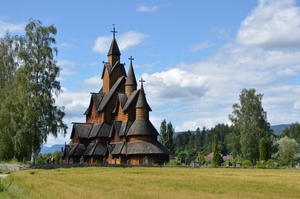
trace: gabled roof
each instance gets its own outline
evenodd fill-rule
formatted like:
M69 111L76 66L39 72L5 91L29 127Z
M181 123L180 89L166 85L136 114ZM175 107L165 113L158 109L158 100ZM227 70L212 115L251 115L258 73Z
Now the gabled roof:
M148 119L136 119L133 123L128 131L127 135L125 136L142 135L155 136L159 135L159 134L155 128L152 124Z
M137 108L144 108L148 110L148 111L152 111L148 103L147 102L144 91L143 86L142 86L139 93L137 102L136 107Z
M71 151L69 153L69 157L76 156L83 156L86 149L86 148L83 144L75 143L77 144L73 144Z
M123 82L125 81L125 77L124 76L119 78L118 79L116 82L108 92L106 93L105 94L97 110L97 111L102 112L104 108L110 100L115 93L118 88L122 83Z
M119 134L120 129L122 122L120 121L114 121L111 128L109 135L110 138L112 138L112 135L114 129L115 131L115 132Z
M123 111L127 111L130 106L134 103L137 98L139 94L139 90L134 90L126 102L123 108Z
M115 38L114 37L111 43L110 48L108 52L108 56L111 55L121 55L117 42Z
M92 94L91 97L89 106L85 112L84 115L88 115L90 112L92 108L93 103L94 104L96 108L96 111L99 106L104 96L105 95L101 92L102 93L98 92L100 93L90 93Z
M126 73L125 69L124 64L119 63L119 61L115 61L117 62L113 65L115 66L111 66L109 62L104 62L104 64L102 72L101 78L102 80L104 76L105 68L108 72L109 77L110 76L114 70L118 67L120 68L122 72L125 77L127 76Z
M109 135L111 128L111 124L109 123L97 123L99 124L94 124L90 134L89 137L90 138L103 137L107 138Z
M117 111L118 105L119 103L122 109L123 109L124 106L127 100L127 97L125 93L118 93L118 99L117 99L115 107L113 111L112 112L112 113L116 113Z
M73 123L73 126L70 138L71 140L74 136L74 134L77 134L78 138L88 138L91 130L93 126L93 124L87 123Z
M113 155L121 154L123 148L125 144L125 142L121 142L116 144L115 145L111 153Z
M90 144L87 148L84 154L84 156L104 156L107 150L107 144L105 143L90 143Z
M170 154L170 152L162 145L157 141L151 140L153 141L140 141L128 142L122 149L121 153L124 154L128 155L147 154Z
M133 121L127 120L129 121L122 122L122 124L119 132L119 136L126 136L124 135L128 134L128 130L129 130L133 123Z

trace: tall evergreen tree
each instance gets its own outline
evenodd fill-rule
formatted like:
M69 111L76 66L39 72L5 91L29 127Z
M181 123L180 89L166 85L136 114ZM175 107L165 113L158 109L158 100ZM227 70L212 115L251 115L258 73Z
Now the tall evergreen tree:
M160 143L165 146L165 145L167 141L167 124L165 119L161 122L160 131Z
M213 167L217 167L221 165L221 158L218 148L218 140L217 135L214 135L213 150L213 155L212 162L211 162Z
M166 145L165 145L168 150L169 148L169 151L173 154L174 154L174 150L175 146L173 139L173 136L175 131L171 122L170 121L167 125L167 140Z
M260 159L258 160L263 161L267 161L269 156L268 153L268 148L266 140L263 138L260 140Z

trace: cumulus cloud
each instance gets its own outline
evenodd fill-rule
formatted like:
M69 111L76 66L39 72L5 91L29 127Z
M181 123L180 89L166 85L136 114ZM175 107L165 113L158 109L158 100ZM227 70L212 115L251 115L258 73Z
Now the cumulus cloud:
M15 32L19 32L24 30L25 26L25 24L15 24L7 21L5 17L1 17L0 15L0 35L2 35L3 36L8 29L10 33Z
M136 10L137 12L141 12L142 14L142 12L151 13L156 12L158 10L158 6L153 6L151 7L147 6L142 5L138 6Z
M300 42L300 8L295 6L295 0L259 0L258 5L242 23L238 31L237 36L237 41L242 44L248 46L269 47L295 47L299 46Z
M117 40L120 51L125 50L134 46L138 45L144 41L147 37L147 35L140 32L134 31L128 31L119 36ZM111 36L102 36L97 38L93 47L93 51L101 53L107 53L110 46L111 40Z

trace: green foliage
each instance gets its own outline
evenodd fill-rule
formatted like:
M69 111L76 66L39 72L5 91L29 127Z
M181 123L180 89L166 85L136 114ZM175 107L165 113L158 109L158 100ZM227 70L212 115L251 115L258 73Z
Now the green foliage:
M211 162L213 167L217 167L221 165L221 161L222 159L219 152L218 145L218 139L216 134L214 137L214 144L213 157Z
M161 144L165 146L172 154L174 153L174 149L175 147L173 139L174 131L174 129L171 122L170 121L167 125L166 122L166 120L163 120L161 124L160 131L160 140Z
M266 167L269 168L273 169L277 168L277 164L276 163L273 159L269 159L266 163Z
M178 160L174 160L170 162L171 167L172 166L176 166L180 165L180 161Z
M260 141L260 156L259 160L262 161L267 161L268 157L267 148L268 150L267 145L267 143L265 139L263 137Z
M41 21L31 20L25 28L25 36L11 37L7 34L4 39L0 39L0 136L0 159L10 159L15 156L20 160L31 155L32 164L34 161L34 154L39 150L42 143L47 141L48 134L52 134L55 137L59 133L66 134L67 125L62 120L65 114L63 108L55 106L55 99L61 91L60 82L56 80L61 70L53 56L57 54L57 49L53 46L55 43L56 28L52 25L43 27Z
M53 152L52 157L54 158L55 164L61 164L61 152L58 150L57 150Z
M300 142L300 125L297 121L296 123L291 124L289 128L286 128L283 132L281 137L283 137L287 136L292 139L295 139L299 144Z
M248 167L252 166L252 162L249 160L243 160L241 163L243 167L247 168Z
M284 166L289 165L291 165L294 160L299 157L299 151L300 153L299 145L295 139L292 139L286 136L278 140L279 149L278 154L278 158L280 165Z
M232 132L233 134L229 136L230 142L235 142L229 146L237 155L240 152L243 157L252 161L255 161L259 159L259 147L260 141L263 137L267 142L269 147L270 147L273 134L271 128L270 130L270 125L267 121L267 114L264 110L262 106L262 94L256 94L256 89L244 89L240 95L240 104L233 104L233 112L229 116L230 121L233 123L234 129Z

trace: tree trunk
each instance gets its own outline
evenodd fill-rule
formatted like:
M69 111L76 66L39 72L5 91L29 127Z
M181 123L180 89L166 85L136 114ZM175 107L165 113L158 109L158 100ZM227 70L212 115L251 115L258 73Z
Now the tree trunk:
M31 157L31 165L34 165L35 163L35 156L34 143L34 138L32 141Z

